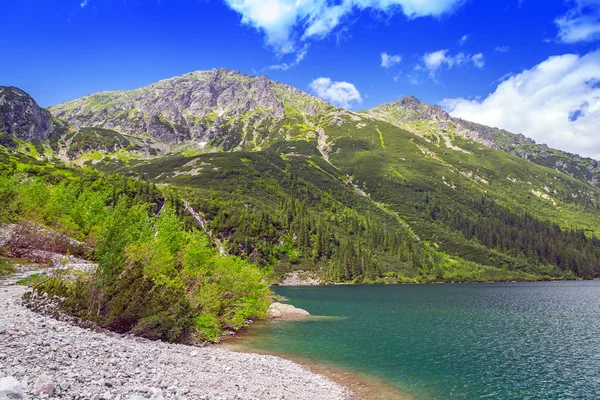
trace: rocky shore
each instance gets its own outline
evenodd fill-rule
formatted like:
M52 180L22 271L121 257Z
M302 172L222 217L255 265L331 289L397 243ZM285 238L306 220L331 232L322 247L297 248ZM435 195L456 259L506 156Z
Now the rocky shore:
M29 289L14 284L26 274L20 273L0 280L0 400L29 398L115 400L207 399L215 400L246 399L250 400L287 399L333 400L355 398L350 390L293 362L278 357L234 352L228 350L208 347L204 348L150 341L125 335L92 331L33 312L21 304L22 295Z
M311 273L300 270L295 271L286 273L283 280L278 284L281 286L313 286L322 284L321 280L315 277Z

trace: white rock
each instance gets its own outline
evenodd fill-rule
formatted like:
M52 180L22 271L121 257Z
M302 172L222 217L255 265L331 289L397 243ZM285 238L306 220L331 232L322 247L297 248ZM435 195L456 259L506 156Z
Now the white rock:
M151 400L163 400L164 398L163 392L161 389L157 388L152 388L151 391Z
M18 380L11 376L7 376L9 377L0 378L0 400L8 399L12 399L16 400L25 398L22 387Z
M307 311L293 306L288 304L278 303L280 302L275 302L270 305L268 312L268 316L272 318L290 318L305 317L310 315Z

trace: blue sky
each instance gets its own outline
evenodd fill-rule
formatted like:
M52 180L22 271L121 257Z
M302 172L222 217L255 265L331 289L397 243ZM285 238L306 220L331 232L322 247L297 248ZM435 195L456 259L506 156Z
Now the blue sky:
M0 52L0 85L15 85L30 93L43 107L103 90L130 89L191 71L223 67L251 74L263 74L354 110L364 109L411 94L425 102L441 104L454 115L522 133L556 147L600 158L599 123L600 119L600 58L598 51L600 35L600 0L192 0L0 0Z

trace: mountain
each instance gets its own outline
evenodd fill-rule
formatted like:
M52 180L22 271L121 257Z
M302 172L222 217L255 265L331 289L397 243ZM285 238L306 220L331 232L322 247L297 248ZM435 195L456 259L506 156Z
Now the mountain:
M421 136L434 140L451 138L458 136L475 141L493 149L498 149L565 173L587 183L600 184L600 166L597 160L550 148L544 144L538 144L533 140L521 134L515 134L498 128L494 128L457 118L452 117L438 105L433 106L422 103L411 95L396 101L377 106L367 111L368 114L408 130Z
M32 140L43 140L47 139L52 130L52 115L46 110L39 107L33 98L23 91L15 87L6 87L0 86L0 132L4 133L6 137L15 138L31 141Z
M50 111L56 116L78 127L91 126L106 128L134 136L147 135L168 143L180 143L186 141L193 141L202 147L211 142L227 150L259 147L266 137L281 133L289 123L312 123L315 117L332 107L323 101L289 86L272 81L264 76L250 76L221 68L208 71L200 71L169 79L135 90L98 93L51 107Z
M262 77L254 77L227 70L212 70L184 75L131 91L101 93L51 107L56 123L65 128L60 136L42 141L47 161L63 160L87 167L178 187L184 199L206 222L212 236L228 252L272 269L277 277L290 270L308 270L329 281L400 281L521 280L600 276L600 190L584 180L506 152L498 143L500 135L518 144L521 136L451 118L441 108L427 106L410 97L359 114L338 108L298 90ZM4 156L13 158L20 148L4 151Z

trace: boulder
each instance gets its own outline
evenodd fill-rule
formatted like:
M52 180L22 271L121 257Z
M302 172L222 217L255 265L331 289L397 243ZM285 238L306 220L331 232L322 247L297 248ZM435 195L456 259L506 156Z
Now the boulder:
M13 400L24 399L25 397L22 387L19 381L11 376L7 376L9 377L0 378L0 400Z
M275 302L270 305L268 312L268 316L271 318L291 318L306 317L310 315L307 311L293 306L288 304L278 303L280 302Z
M51 378L45 375L43 375L39 377L38 378L34 384L34 389L39 393L44 394L48 396L52 396L54 392L55 387L53 382L52 382Z

